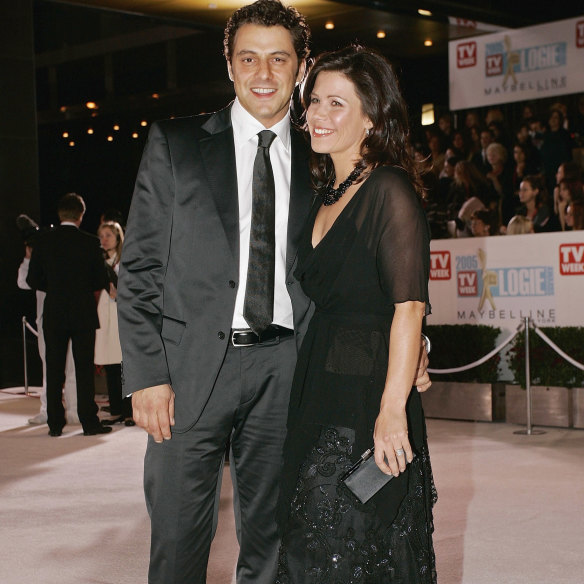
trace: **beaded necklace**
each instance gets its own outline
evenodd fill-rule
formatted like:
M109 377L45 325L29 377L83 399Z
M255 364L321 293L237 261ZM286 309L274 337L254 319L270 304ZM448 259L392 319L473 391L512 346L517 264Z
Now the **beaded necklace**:
M323 203L325 206L329 206L337 202L347 190L349 186L351 186L364 170L365 166L361 161L343 182L339 184L338 188L334 190L333 185L336 177L333 177L329 184L325 186L322 193Z

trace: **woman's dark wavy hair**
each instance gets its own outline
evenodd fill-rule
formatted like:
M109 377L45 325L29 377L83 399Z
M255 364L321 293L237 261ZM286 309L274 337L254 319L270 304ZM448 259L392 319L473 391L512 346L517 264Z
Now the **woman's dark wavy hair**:
M291 6L285 6L278 0L258 0L253 3L242 7L234 12L227 22L224 34L224 54L227 60L231 63L234 42L236 34L240 27L246 24L251 24L265 26L282 26L290 32L299 63L309 55L309 46L311 34L309 27L305 20L304 16Z
M422 195L423 189L420 173L411 148L407 107L400 90L397 77L391 65L384 56L369 48L358 45L351 45L342 49L322 54L316 59L308 74L303 91L303 104L306 111L310 103L310 98L318 75L322 72L337 72L347 77L353 84L360 100L363 112L373 124L371 131L361 144L360 153L364 163L372 169L384 165L400 167L407 172L417 191ZM334 176L333 162L328 154L312 153L310 167L313 185L317 190L330 182Z
M536 208L540 207L548 202L548 193L545 181L542 175L529 175L522 178L522 182L528 182L533 190L537 189L539 191L536 195Z
M486 178L471 161L464 160L459 160L456 164L456 169L458 169L458 176L453 179L457 182L461 182L474 194L480 191L484 192L489 184Z

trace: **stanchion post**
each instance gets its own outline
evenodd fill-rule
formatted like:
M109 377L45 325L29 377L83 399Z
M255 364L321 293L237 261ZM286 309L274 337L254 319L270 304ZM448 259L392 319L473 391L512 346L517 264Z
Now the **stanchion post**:
M527 418L526 435L532 435L532 413L531 390L530 367L530 358L529 335L529 318L527 315L525 318L525 369L526 391L526 399L527 409L526 414Z
M26 334L26 325L27 323L26 316L22 316L22 328L23 350L23 356L24 378L24 392L28 397L28 370L27 357Z
M530 323L530 317L526 315L524 328L525 330L525 372L526 394L526 412L527 422L525 430L516 431L515 434L538 435L546 433L540 430L533 430L532 425L532 411L531 388L530 363L529 331Z

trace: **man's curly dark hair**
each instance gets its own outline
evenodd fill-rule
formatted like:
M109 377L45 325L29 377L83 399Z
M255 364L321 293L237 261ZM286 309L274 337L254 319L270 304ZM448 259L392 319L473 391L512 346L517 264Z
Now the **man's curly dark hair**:
M309 55L310 30L303 16L293 6L286 7L278 0L258 0L252 4L244 6L233 13L227 23L224 34L224 54L227 61L231 62L234 42L237 31L242 25L251 24L266 26L282 26L290 32L299 63Z

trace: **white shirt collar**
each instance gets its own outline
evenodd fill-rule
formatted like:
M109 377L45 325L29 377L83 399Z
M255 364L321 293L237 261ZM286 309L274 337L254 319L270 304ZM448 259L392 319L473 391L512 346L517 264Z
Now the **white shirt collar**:
M69 226L73 226L77 228L77 225L75 223L68 221L63 221L59 224L62 226L68 225Z
M235 145L242 144L255 137L261 131L266 129L263 125L248 112L247 112L236 97L231 110L231 117L234 135ZM275 133L282 143L287 152L290 148L290 119L289 115L285 115L283 119L268 129Z

